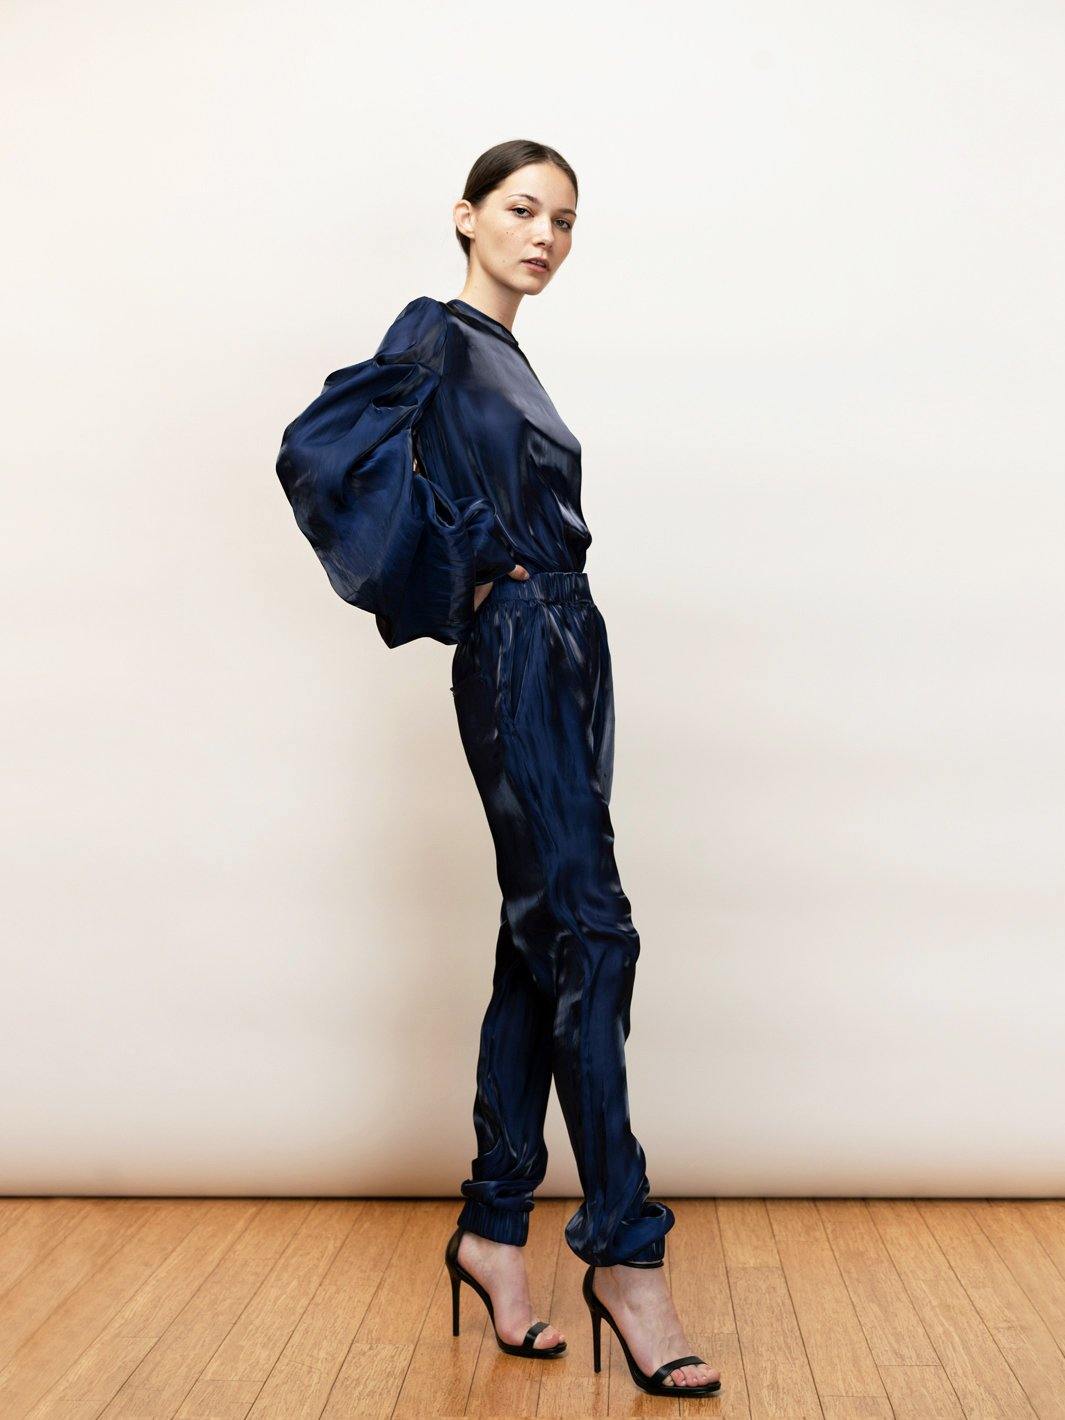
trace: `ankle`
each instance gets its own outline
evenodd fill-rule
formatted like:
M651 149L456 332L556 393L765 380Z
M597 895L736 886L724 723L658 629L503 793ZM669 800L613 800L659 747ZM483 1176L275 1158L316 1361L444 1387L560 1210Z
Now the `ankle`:
M505 1260L510 1261L522 1254L523 1250L519 1245L497 1241L472 1232L464 1232L460 1240L460 1245L466 1253L487 1260Z

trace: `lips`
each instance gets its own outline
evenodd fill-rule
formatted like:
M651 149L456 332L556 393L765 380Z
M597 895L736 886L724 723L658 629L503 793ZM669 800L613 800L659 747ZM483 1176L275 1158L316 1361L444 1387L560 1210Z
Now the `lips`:
M527 264L533 265L540 269L545 270L549 269L548 263L544 260L539 258L527 258L523 260Z

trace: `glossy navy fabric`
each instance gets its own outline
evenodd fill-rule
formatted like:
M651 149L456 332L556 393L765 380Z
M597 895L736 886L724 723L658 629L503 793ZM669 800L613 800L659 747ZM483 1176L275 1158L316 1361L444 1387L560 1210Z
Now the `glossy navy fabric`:
M623 1260L652 1261L664 1256L664 1237L676 1220L669 1206L650 1199L644 1152L631 1130L624 1051L640 940L618 875L609 805L613 774L615 717L610 655L606 627L583 572L542 572L525 581L498 581L478 610L469 637L454 651L452 689L462 743L490 825L503 897L492 994L482 1025L474 1114L478 1146L458 1223L503 1243L525 1244L534 1191L544 1177L548 1158L542 1129L553 1075L585 1199L564 1228L567 1245L583 1261L607 1267Z
M451 645L462 640L471 623L474 586L507 574L518 562L529 570L582 570L591 537L580 510L581 447L560 417L512 333L503 324L460 299L444 303L423 295L414 299L396 317L372 358L329 373L319 396L286 428L275 467L298 523L320 559L335 590L344 600L375 614L379 633L390 648L426 636Z
M544 1180L547 1158L542 1127L553 1077L585 1197L564 1230L568 1245L582 1260L599 1265L660 1259L675 1218L668 1206L650 1199L644 1154L630 1126L624 1052L639 940L618 876L609 808L614 755L614 701L607 631L583 570L591 536L581 514L581 451L508 328L466 302L418 297L399 313L373 358L329 374L321 394L285 430L276 470L297 518L339 596L375 615L379 633L391 648L423 636L453 645L452 689L461 740L493 835L502 900L492 996L482 1024L474 1114L478 1153L462 1191L461 1226L501 1242L525 1244L535 1188ZM474 585L489 581L495 586L474 612ZM529 570L527 582L506 577L517 562Z

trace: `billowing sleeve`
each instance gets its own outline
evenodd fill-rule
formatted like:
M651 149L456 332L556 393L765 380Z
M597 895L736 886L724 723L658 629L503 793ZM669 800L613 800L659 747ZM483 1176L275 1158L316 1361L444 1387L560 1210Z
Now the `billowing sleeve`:
M417 425L431 404L442 374L447 325L442 307L426 296L412 301L394 321L373 358L330 373L319 396L285 428L275 469L300 527L314 549L339 597L373 614L384 643L391 648L424 636L452 645L463 639L472 619L474 586L509 572L518 560L490 501L482 497L455 498L415 464Z

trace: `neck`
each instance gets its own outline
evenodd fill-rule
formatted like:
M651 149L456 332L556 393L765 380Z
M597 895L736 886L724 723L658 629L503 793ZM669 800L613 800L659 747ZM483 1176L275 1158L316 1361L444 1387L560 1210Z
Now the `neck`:
M482 276L470 275L457 298L476 308L502 324L513 333L513 324L523 293L513 291Z

